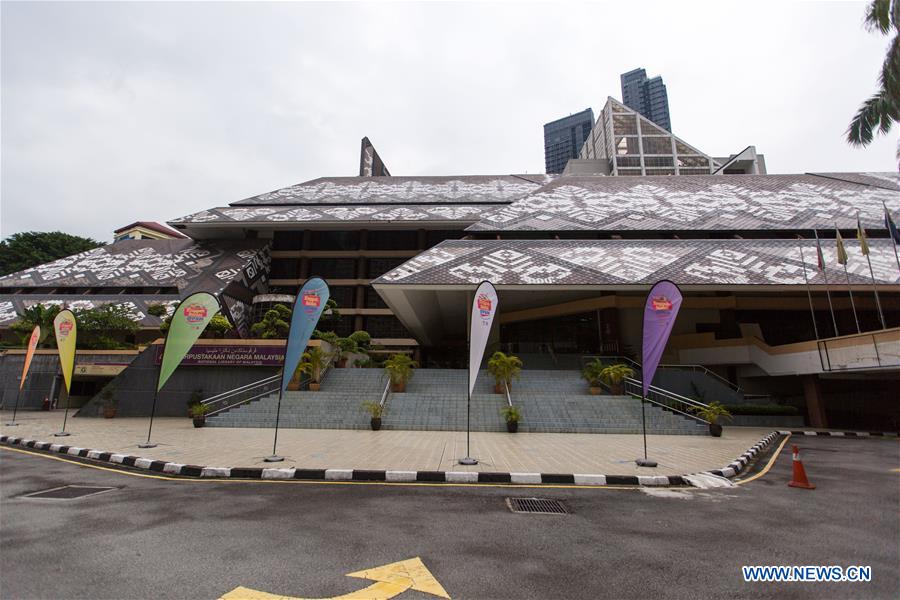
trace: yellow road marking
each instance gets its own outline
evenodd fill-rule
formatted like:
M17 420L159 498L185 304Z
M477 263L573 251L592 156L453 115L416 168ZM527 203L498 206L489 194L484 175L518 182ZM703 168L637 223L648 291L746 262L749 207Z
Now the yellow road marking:
M897 469L892 469L891 472L900 473L900 468L895 468Z
M357 591L323 600L388 600L410 589L450 600L449 594L430 572L418 556L383 566L347 574L347 576L375 581L376 583ZM272 594L240 586L220 597L220 600L304 600L296 597Z
M784 439L774 453L764 468L759 472L748 478L740 480L734 480L737 485L748 483L767 474L774 464L780 453L787 442L791 438L790 432Z

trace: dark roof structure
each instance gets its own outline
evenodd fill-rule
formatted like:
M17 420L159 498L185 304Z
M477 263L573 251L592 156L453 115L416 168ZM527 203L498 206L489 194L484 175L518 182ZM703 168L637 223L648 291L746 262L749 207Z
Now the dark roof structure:
M179 232L164 225L157 222L138 221L117 229L113 232L116 234L137 227L142 227L166 235L176 238L185 238L188 237Z

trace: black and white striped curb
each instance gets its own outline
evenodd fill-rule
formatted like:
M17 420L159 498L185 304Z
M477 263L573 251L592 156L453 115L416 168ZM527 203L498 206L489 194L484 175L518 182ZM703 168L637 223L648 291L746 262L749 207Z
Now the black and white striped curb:
M213 467L181 464L123 454L63 445L4 435L0 437L0 443L141 469L174 476L242 479L356 481L410 483L479 483L541 485L629 486L691 486L690 476L571 474L495 472L330 469ZM772 432L723 469L703 473L729 478L741 472L752 459L762 452L779 436L779 432Z
M795 430L789 431L785 430L777 432L782 435L787 435L822 436L845 437L898 437L898 432L879 432L825 431Z

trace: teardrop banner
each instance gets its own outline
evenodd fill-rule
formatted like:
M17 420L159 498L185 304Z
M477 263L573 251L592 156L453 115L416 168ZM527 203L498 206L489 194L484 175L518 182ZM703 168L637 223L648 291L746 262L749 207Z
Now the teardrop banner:
M67 308L58 313L54 320L54 328L59 357L59 361L67 394L67 398L62 431L53 435L60 437L70 435L66 431L67 415L70 402L70 392L76 352L77 324L74 313Z
M645 410L644 403L656 371L664 351L682 303L682 294L677 285L668 280L661 280L652 287L646 299L643 320L642 347L642 396L641 400L644 449L644 458L636 461L639 466L656 467L656 463L647 459Z
M467 440L466 457L459 460L459 464L470 465L477 464L477 460L470 456L470 414L471 396L484 355L493 322L499 303L497 292L491 282L483 281L476 290L471 311L471 318L469 344L469 361L467 407Z
M319 277L311 277L304 284L299 291L295 299L288 335L277 407L275 429L272 454L264 459L267 462L279 462L284 459L276 453L280 414L280 407L283 393L286 389L298 365L330 297L330 291L326 282Z
M214 316L219 313L221 306L216 296L206 292L198 292L187 297L177 306L173 314L165 340L163 354L158 376L158 381L151 411L147 442L138 446L142 448L151 448L157 445L150 442L150 438L157 400L158 393L168 380Z
M40 340L41 331L40 326L36 325L33 330L28 343L24 360L23 369L19 388L17 392L12 421L6 424L8 426L14 426L18 425L15 421L17 412L17 408L19 400L35 351Z

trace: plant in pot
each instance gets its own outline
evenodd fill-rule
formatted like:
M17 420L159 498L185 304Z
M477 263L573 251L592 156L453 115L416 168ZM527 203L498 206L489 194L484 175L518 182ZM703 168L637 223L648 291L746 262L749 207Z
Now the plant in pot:
M603 368L600 373L599 377L601 381L609 387L611 394L616 395L623 395L625 390L624 381L625 379L634 375L634 370L624 364L618 363Z
M394 354L384 362L384 369L390 379L392 392L399 393L405 392L407 383L413 374L413 370L419 366L410 356L403 354Z
M377 431L381 429L383 411L384 409L380 402L372 401L363 402L363 408L369 412L371 417L370 424L372 430Z
M602 388L600 387L601 375L605 367L604 366L599 358L595 358L595 359L587 363L582 372L582 377L589 383L590 389L590 393L593 395L598 395L602 393Z
M708 427L711 436L716 437L721 437L723 428L719 421L732 418L731 414L726 407L719 402L713 400L709 405L702 407L694 407L692 410L702 419L709 423Z
M108 419L116 416L118 403L114 394L114 388L107 386L101 391L101 398L103 410L103 416Z
M314 346L302 355L302 359L298 367L298 371L302 373L310 376L309 391L319 391L323 369L327 361L328 357L327 353L318 346Z
M523 364L520 358L513 355L508 355L497 350L491 357L488 362L488 371L495 378L494 393L500 394L504 392L504 383L507 388L511 388L512 379L519 379Z
M354 353L358 351L357 343L350 337L344 338L337 338L335 342L335 360L339 368L345 368L347 365L347 354Z
M193 407L201 403L203 395L203 390L198 388L192 391L187 401L188 415L189 417L193 417Z
M507 406L501 409L501 413L506 422L507 430L510 433L516 433L518 429L518 424L521 418L521 412L517 406Z
M204 427L206 415L209 411L209 406L201 403L191 406L191 415L193 420L193 424L195 428Z

